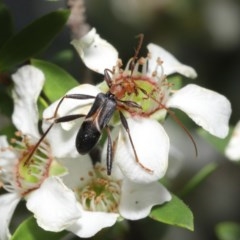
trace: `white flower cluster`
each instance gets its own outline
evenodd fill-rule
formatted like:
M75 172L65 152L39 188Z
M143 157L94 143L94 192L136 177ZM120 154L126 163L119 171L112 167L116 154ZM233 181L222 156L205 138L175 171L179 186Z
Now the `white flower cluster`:
M149 52L147 58L130 59L124 70L119 60L117 52L114 47L104 40L93 29L80 40L74 40L73 43L87 67L102 74L107 78L105 82L97 86L86 84L75 87L65 94L83 94L95 97L101 92L105 93L110 92L116 98L117 106L115 113L120 111L126 121L125 126L117 114L109 123L112 127L111 136L114 150L111 175L107 175L106 164L106 159L109 152L108 141L103 147L101 161L93 165L89 154L81 155L76 150L75 144L76 134L85 119L54 124L44 139L39 142L41 136L38 130L38 117L37 100L44 84L44 74L38 69L29 65L20 68L12 77L14 84L13 94L14 104L14 110L12 120L15 126L19 131L11 146L7 143L6 136L0 136L0 179L8 193L0 196L0 239L4 240L9 239L11 235L8 227L15 209L19 201L24 198L28 209L33 213L40 227L49 231L69 230L81 237L91 237L103 228L111 226L123 218L131 220L141 219L149 215L152 207L171 200L171 195L165 187L159 183L159 179L163 178L168 167L168 159L170 142L168 136L159 120L163 120L170 108L177 108L183 111L197 124L215 136L223 138L228 134L228 123L231 112L230 102L222 95L191 83L175 92L172 88L166 77L174 72L190 78L196 78L196 73L194 69L179 62L175 57L159 46L150 43L147 47ZM44 110L42 130L46 131L52 123L49 119L53 116L60 101L57 117L62 117L74 114L82 114L87 115L95 100L94 98L77 100L66 97L63 101L59 99ZM57 171L51 170L57 168L61 169Z

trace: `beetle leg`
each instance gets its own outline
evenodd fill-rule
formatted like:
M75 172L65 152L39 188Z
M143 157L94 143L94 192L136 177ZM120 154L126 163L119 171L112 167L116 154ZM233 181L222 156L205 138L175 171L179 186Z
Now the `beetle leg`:
M74 115L69 115L57 118L54 120L53 124L58 123L67 122L72 121L78 119L82 117L84 117L87 115L83 114L72 114Z
M56 108L52 117L48 118L46 118L46 120L50 120L56 118L57 116L58 111L61 104L62 104L63 100L67 98L72 99L82 100L87 99L92 99L96 97L94 96L83 94L69 94L67 95L66 95L60 99L59 103L58 103Z
M111 73L113 72L109 69L105 69L104 72L104 78L109 88L111 88L112 84L112 80L109 74L109 71Z
M54 125L58 123L71 121L85 116L86 115L80 114L76 114L74 115L70 115L58 118L55 119L50 125L47 129L42 135L40 139L38 141L34 146L28 156L24 164L24 166L28 165L29 164L34 153L37 149L41 143L45 138L48 133Z
M137 155L137 153L133 143L132 138L131 136L129 127L126 119L122 112L119 111L120 117L121 122L128 135L132 148L134 153L135 159L138 165L142 168L149 173L153 173L153 170L150 169L144 166L140 161Z
M110 133L110 129L109 126L106 126L108 140L106 141L108 141L107 144L107 161L106 159L107 163L106 161L107 169L107 174L110 175L111 175L112 164L113 160L113 146Z

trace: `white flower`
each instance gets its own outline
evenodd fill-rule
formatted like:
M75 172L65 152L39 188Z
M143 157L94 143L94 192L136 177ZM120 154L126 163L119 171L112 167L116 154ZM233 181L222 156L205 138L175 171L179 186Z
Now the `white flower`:
M72 160L64 162L69 171L68 175L63 176L63 181L69 188L73 190L78 201L78 212L81 217L73 224L66 228L68 230L83 238L90 237L94 235L103 228L112 226L117 221L123 218L131 220L137 220L148 216L153 206L158 205L171 200L171 196L167 190L158 182L154 182L147 184L139 184L131 182L125 178L115 177L113 173L110 177L107 175L105 167L101 163L97 163L93 168L90 159L87 154L85 158L78 161ZM38 198L38 192L34 192L35 198ZM35 204L36 209L39 207ZM50 192L49 192L49 194L55 194Z
M9 146L6 136L0 136L0 180L5 190L9 192L0 196L0 240L7 240L11 237L8 227L9 223L16 207L19 201L24 197L27 201L32 200L31 193L35 192L39 192L39 199L35 199L37 205L41 209L41 204L45 204L44 197L38 187L48 189L48 185L44 181L50 181L55 188L55 192L59 192L59 201L65 199L69 200L72 199L70 204L65 209L63 204L54 215L59 218L58 222L49 221L49 212L52 208L51 199L46 200L49 211L45 212L42 221L48 221L50 228L61 229L66 225L66 222L61 222L61 216L68 215L68 219L70 223L75 218L80 216L76 215L75 206L76 209L75 198L71 198L72 192L62 195L61 188L58 188L59 182L57 177L49 177L51 168L53 165L53 157L49 145L44 141L32 152L40 136L38 129L38 117L37 100L44 83L44 75L40 70L32 66L28 65L21 68L12 76L14 83L13 95L14 103L14 111L12 117L13 123L18 130L16 138L12 140L13 145Z
M122 64L114 47L99 37L94 28L85 36L79 40L74 40L73 43L87 67L102 74L104 73L106 81L96 87L89 85L80 86L69 91L67 94L72 93L86 94L96 96L100 91L105 93L109 92L114 95L117 103L117 109L122 112L126 119L132 141L132 143L126 130L126 126L119 125L117 133L112 138L115 145L114 150L114 161L120 168L123 174L132 181L139 183L147 183L158 180L164 176L168 166L169 140L168 136L162 126L158 121L163 121L167 113L171 113L170 108L177 108L183 111L197 124L217 137L224 138L228 132L228 123L231 112L231 108L230 103L227 98L222 95L194 84L190 84L178 90L172 90L172 86L165 77L175 72L190 78L195 78L197 75L194 69L181 63L171 54L162 48L154 44L148 44L149 55L145 58L141 57L136 60L136 57L130 59L125 68L122 68ZM59 108L58 115L60 117L70 113L87 114L95 99L90 99L86 100L66 99ZM64 137L68 135L68 140L72 137L76 138L76 133L83 120L79 120L75 127L71 124L62 123L55 127ZM55 108L59 101L56 101L44 114L44 119L52 116ZM117 110L109 124L115 126L119 124L120 120ZM66 147L69 152L70 141L67 140ZM73 151L74 145L72 144L72 152L77 153ZM73 108L71 105L75 102ZM65 109L61 112L61 108ZM69 134L65 133L69 130Z
M239 161L240 159L240 122L239 120L235 127L233 131L232 135L228 144L225 150L225 154L230 160L235 161Z

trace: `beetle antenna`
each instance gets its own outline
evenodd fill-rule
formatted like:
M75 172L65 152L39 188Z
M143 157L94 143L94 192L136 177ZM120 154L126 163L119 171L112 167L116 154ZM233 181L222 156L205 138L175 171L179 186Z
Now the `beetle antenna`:
M196 157L198 156L198 152L197 145L194 139L191 134L188 130L175 114L175 113L162 104L152 97L150 97L144 89L140 88L140 89L142 92L143 93L148 97L149 97L153 100L160 105L160 107L166 110L173 119L184 131L187 135L191 141L194 147Z
M175 114L174 112L169 109L165 108L169 114L178 125L182 128L189 138L193 144L195 151L196 158L198 156L198 152L197 145L194 139L189 131L179 119Z

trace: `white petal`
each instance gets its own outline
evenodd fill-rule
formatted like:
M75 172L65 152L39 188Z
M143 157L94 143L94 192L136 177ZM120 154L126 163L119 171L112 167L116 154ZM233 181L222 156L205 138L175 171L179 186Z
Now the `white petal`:
M169 75L174 73L178 73L186 77L191 78L196 78L197 74L195 70L191 67L183 64L177 60L174 56L163 48L155 44L151 43L146 47L151 55L151 58L149 64L149 72L151 72L151 73L155 70L156 66L156 62L159 57L162 62L163 60L164 75Z
M224 96L218 93L202 87L193 84L189 84L178 91L171 96L167 103L167 107L177 108L183 111L197 124L213 135L222 138L226 137L228 133L229 129L229 120L231 113L231 105L228 99Z
M0 147L3 148L8 148L9 146L7 139L7 136L5 135L0 135Z
M171 200L171 195L163 185L158 182L154 182L149 184L138 184L127 181L123 182L120 204L119 209L120 215L127 219L131 220L135 220L147 217L149 214L153 206L158 205Z
M235 161L239 161L240 159L240 121L239 121L234 129L232 136L226 148L225 153L225 154L230 160Z
M27 203L26 205L29 210L33 212L39 226L48 231L60 231L64 229L75 222L81 215L79 207L76 199L74 193L65 186L62 182L60 178L52 177L45 180L42 184L40 188L36 190L31 192L27 197Z
M82 238L88 238L93 236L102 229L114 225L119 215L115 213L97 212L83 211L82 213L82 217L78 219L78 221L66 229L72 232L78 236Z
M18 160L19 157L17 152L12 150L9 146L7 141L7 137L5 136L0 136L0 181L7 184L11 183L12 187L14 186L16 182L13 176L14 174L14 170L17 164Z
M43 73L37 68L30 65L25 66L20 68L16 73L12 75L12 77L14 84L14 88L12 93L14 102L14 111L12 117L13 122L17 129L21 131L26 134L30 134L36 137L39 137L38 126L38 118L37 99L43 87L45 79Z
M116 49L109 43L98 35L95 28L94 28L90 31L83 37L79 40L75 39L72 42L73 46L75 47L79 54L82 60L87 67L92 70L99 73L104 74L104 70L107 69L113 70L111 69L116 65L118 57L118 53Z
M167 169L168 164L169 144L169 139L165 131L161 125L156 120L150 119L141 118L139 119L127 119L130 131L130 132L137 155L141 164L146 168L153 171L152 173L149 172L137 163L133 151L133 149L130 143L129 138L126 132L123 128L119 134L119 136L115 153L115 157L114 161L118 164L121 170L125 176L135 182L144 183L152 182L157 180L163 177Z
M9 231L9 225L13 214L19 201L20 201L21 197L15 193L8 193L0 196L0 239L3 240L9 240L11 236L10 232Z
M59 123L54 125L45 138L50 142L52 152L55 157L62 158L67 156L72 157L77 157L79 154L76 149L75 145L75 141L77 133L84 119L84 117L75 120L63 123ZM65 98L59 108L57 113L57 117L61 117L70 115L75 114L87 114L94 100L95 99L87 99L83 100L79 99L75 99ZM88 84L83 84L70 90L65 94L86 94L94 97L98 94L100 90L96 87L92 85ZM53 117L57 106L60 100L58 100L48 107L43 113L43 117L44 119ZM46 131L52 121L44 120L42 127L43 131Z
M5 164L9 164L13 165L13 161L15 163L17 159L17 157L18 157L16 153L9 148L9 145L7 140L7 136L3 135L0 136L0 158L1 156L0 166L4 167L3 166L3 159L7 159L8 163ZM1 151L2 148L3 151Z
M76 124L69 130L68 131L64 130L61 126L61 124L55 124L48 133L46 137L46 139L49 143L51 147L51 151L53 156L57 158L66 158L64 157L74 158L79 156L79 154L76 149L75 142L76 136L79 129L82 123L83 119L78 119L80 120L76 120ZM49 124L45 122L44 121L42 127L44 131L48 128Z
M81 99L65 98L62 102L59 108L57 113L57 117L60 117L69 115L74 114L87 114L91 106L94 101L94 98L86 99ZM70 90L66 93L66 95L73 94L82 94L89 95L95 97L100 91L98 88L92 85L88 84L82 84ZM58 104L61 99L59 99L49 106L43 113L43 118L50 118L54 116L55 111ZM65 130L69 130L72 126L71 122L67 123L63 123L61 124Z
M64 184L70 188L73 189L80 188L80 189L84 186L91 180L91 176L88 172L93 171L93 167L91 159L89 155L87 154L88 155L80 156L77 158L68 158L64 159L64 162L62 159L60 160L68 170L68 174L67 174L62 177Z

